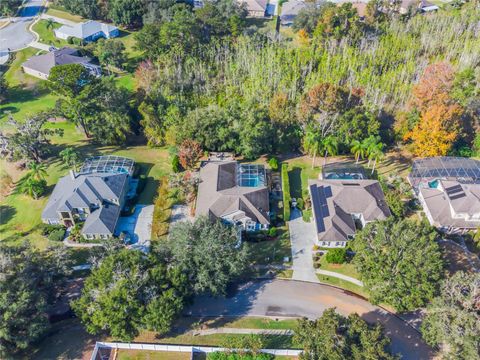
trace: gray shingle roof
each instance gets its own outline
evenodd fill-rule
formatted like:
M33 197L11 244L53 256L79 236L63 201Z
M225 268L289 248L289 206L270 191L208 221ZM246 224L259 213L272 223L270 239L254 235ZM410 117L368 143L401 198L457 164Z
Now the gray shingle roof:
M87 218L82 229L82 234L89 235L98 235L96 234L113 235L119 216L120 212L120 207L115 205L110 204L106 204L92 212Z
M230 214L238 210L244 211L246 215L255 221L261 224L269 224L269 193L266 186L248 187L238 187L236 181L237 161L209 161L202 166L200 170L200 181L198 192L196 207L196 214L217 218Z
M377 180L309 180L309 189L311 194L314 217L319 240L334 241L343 241L347 240L348 236L355 234L355 223L351 214L362 214L365 222L384 219L390 216L390 211L385 201L383 192Z
M46 221L59 219L58 211L70 211L74 208L89 208L93 206L97 206L101 207L87 217L88 226L94 228L104 229L104 226L109 229L112 222L109 217L114 213L118 215L120 211L120 207L112 204L108 205L108 209L104 206L106 202L114 201L119 203L124 188L127 186L128 174L102 173L93 173L95 174L77 175L74 180L71 175L64 176L60 179L55 187L45 208L42 213L42 220ZM98 226L95 224L96 218L99 222Z
M24 62L22 66L39 72L43 74L49 75L51 69L55 66L69 64L87 64L91 62L91 59L88 57L79 56L78 51L75 49L64 47L64 48L57 50L52 51L46 54L31 57L31 58Z

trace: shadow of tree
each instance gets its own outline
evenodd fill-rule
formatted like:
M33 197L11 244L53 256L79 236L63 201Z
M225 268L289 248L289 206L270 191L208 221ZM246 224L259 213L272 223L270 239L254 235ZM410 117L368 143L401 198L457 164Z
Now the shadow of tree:
M16 213L16 209L14 207L7 205L0 205L0 225L3 225L9 222L13 217Z

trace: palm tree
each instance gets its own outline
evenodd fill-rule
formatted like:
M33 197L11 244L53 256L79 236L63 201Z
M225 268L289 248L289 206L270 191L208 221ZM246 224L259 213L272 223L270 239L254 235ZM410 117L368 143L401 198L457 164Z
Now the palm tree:
M375 148L377 147L380 142L380 138L381 137L372 135L362 141L362 143L364 154L368 159L369 160L367 166L369 168L371 163L372 157L370 156L372 152L375 152ZM383 148L383 143L382 146Z
M351 142L351 146L350 150L352 154L353 155L354 155L356 160L356 164L358 164L360 158L363 158L365 155L365 149L362 143L358 140L354 140Z
M49 29L53 28L55 23L55 22L52 18L48 18L47 20L46 18L46 28Z
M32 179L40 181L40 180L44 180L47 173L45 165L41 163L31 161L28 165L28 167L30 170L27 176Z
M338 143L337 138L331 135L329 135L322 140L322 147L324 151L324 166L326 163L328 154L335 155L338 153Z
M320 133L311 127L307 127L305 135L303 141L303 147L307 154L312 155L312 169L314 168L316 155L321 151L322 145L322 141Z
M67 147L59 153L59 154L64 162L67 166L72 166L76 172L76 166L79 160L79 156L77 152L71 147Z
M35 200L38 199L45 189L45 184L47 183L43 180L37 180L30 176L26 178L21 182L19 189L21 193L26 194L35 199Z
M373 160L374 161L371 174L373 174L374 173L377 162L377 161L381 160L384 156L383 150L384 144L380 142L381 143L378 143L371 149L369 157L369 160Z

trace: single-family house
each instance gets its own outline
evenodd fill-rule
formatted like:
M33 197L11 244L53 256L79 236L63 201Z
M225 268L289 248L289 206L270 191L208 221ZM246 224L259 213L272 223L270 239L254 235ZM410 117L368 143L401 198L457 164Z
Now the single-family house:
M86 42L91 42L95 41L100 38L107 38L105 39L114 38L119 36L119 29L112 25L99 22L92 20L90 20L85 22L76 24L75 26L70 26L64 25L54 31L56 37L62 39L66 40L70 37L77 38L82 40Z
M445 180L440 179L429 183L429 186L419 188L418 197L422 205L427 218L432 226L434 226L445 232L452 233L464 232L470 230L477 230L480 226L480 184L463 184L457 181Z
M480 225L480 161L473 159L458 157L429 157L431 158L416 159L413 163L408 179L424 210L426 217L432 225L445 232L454 233L477 229Z
M122 209L125 203L133 167L133 161L125 158L106 156L87 161L78 174L71 170L69 175L62 177L57 183L41 216L44 223L65 225L68 229L78 223L83 223L81 234L87 239L107 239L113 235Z
M241 164L235 161L224 160L226 161L208 161L203 163L200 169L200 179L196 204L195 216L206 216L213 220L220 220L226 223L234 225L245 231L255 231L268 229L270 224L269 211L269 193L265 169L262 165L252 164Z
M308 184L312 204L313 218L317 235L317 245L324 247L345 247L349 240L353 239L356 231L372 221L385 219L391 215L390 211L386 203L382 189L378 181L374 180L351 180L343 179L341 180L309 180Z
M267 14L268 0L238 0L240 4L245 4L246 9L249 17L262 18L266 16L267 16Z
M403 0L400 5L399 12L401 14L406 14L412 11L419 11L423 13L426 13L435 11L440 10L438 6L426 0Z
M32 57L22 64L23 71L28 74L44 80L48 79L51 70L54 66L70 64L80 64L90 71L91 74L95 76L100 76L101 70L99 66L92 63L92 59L85 56L81 56L77 50L72 48L65 47L63 48L54 50L45 54L34 56Z
M284 26L290 26L292 25L294 20L298 14L301 10L306 8L307 6L308 5L304 2L306 1L298 0L291 0L287 2L286 2L282 5L280 17L281 25Z

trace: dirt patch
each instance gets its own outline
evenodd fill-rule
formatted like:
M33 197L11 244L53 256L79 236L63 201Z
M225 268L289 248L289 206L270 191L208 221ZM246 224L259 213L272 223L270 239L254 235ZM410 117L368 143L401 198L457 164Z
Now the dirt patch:
M444 258L446 262L447 268L450 274L454 274L455 272L460 271L471 272L469 273L476 272L470 261L468 256L460 245L455 244L451 242L445 242L443 241L439 244L441 248Z

